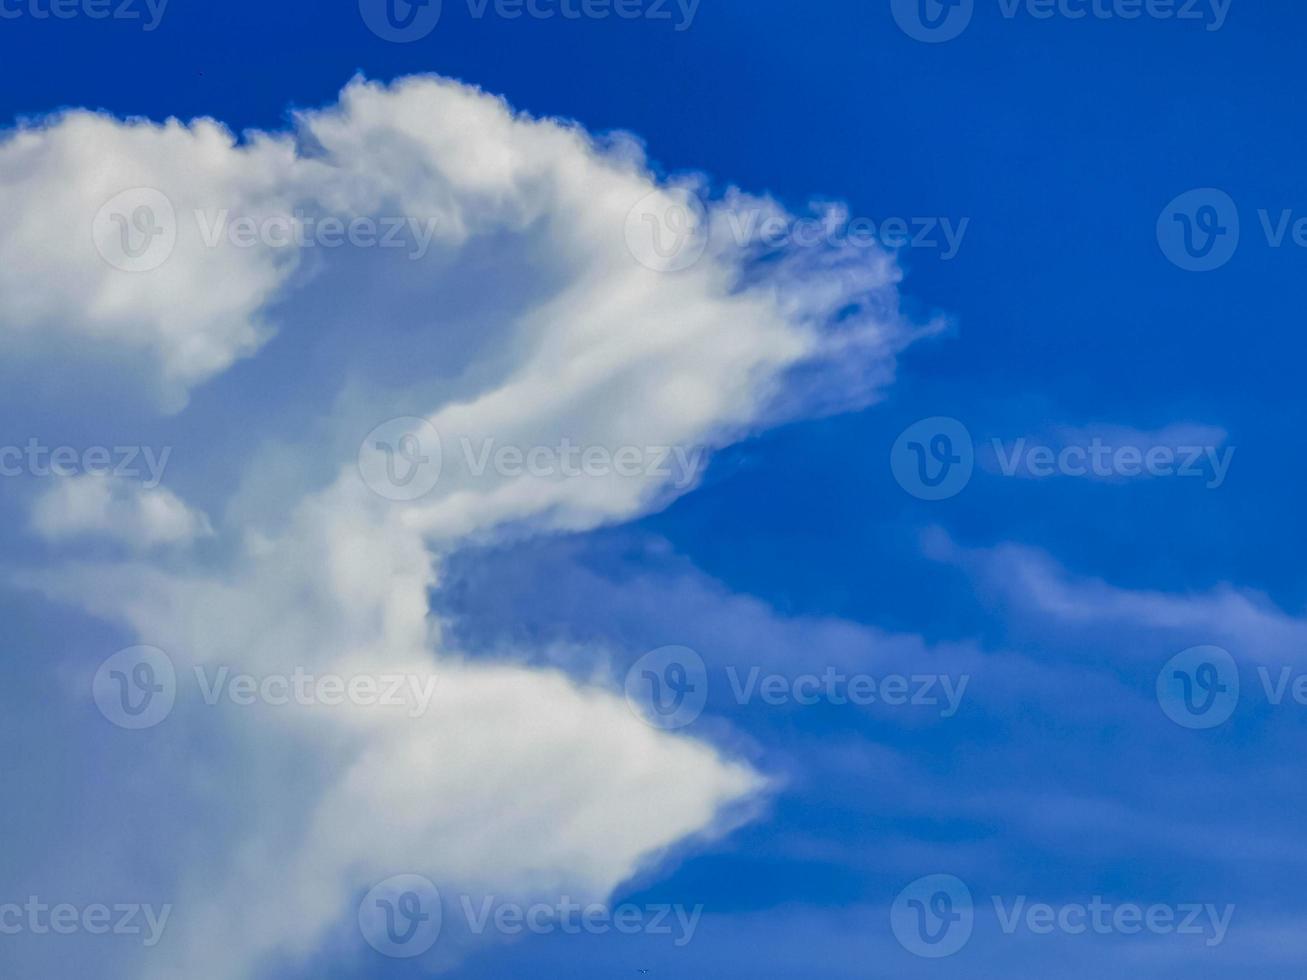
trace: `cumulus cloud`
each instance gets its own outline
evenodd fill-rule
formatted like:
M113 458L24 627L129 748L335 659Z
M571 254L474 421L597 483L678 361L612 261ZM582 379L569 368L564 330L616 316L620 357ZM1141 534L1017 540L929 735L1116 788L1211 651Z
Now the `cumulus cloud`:
M55 337L74 349L121 352L150 359L164 399L178 405L190 386L228 368L238 358L256 350L270 332L259 310L289 273L294 256L265 249L207 248L189 214L218 200L255 215L289 208L293 199L277 191L278 174L290 163L294 152L286 142L260 139L238 148L231 133L212 121L156 125L142 121L122 122L89 112L75 112L10 132L0 145L0 205L10 217L0 235L0 337L11 351L44 353Z
M118 623L173 658L180 682L175 727L204 707L193 682L196 669L433 677L439 695L421 715L358 707L263 707L233 718L219 741L237 760L230 798L205 813L209 833L181 859L173 932L132 975L227 980L256 977L285 959L303 961L349 930L351 906L372 883L399 871L424 874L457 892L601 899L684 839L726 831L766 787L763 777L713 744L648 729L612 689L537 667L469 661L443 637L428 608L448 554L472 541L600 527L637 518L688 488L656 463L665 450L712 450L777 419L868 404L892 376L894 355L916 333L898 315L896 267L885 253L824 245L765 256L719 232L733 208L777 205L731 191L709 204L696 231L702 254L673 271L631 244L632 209L676 210L703 182L660 183L630 137L593 138L574 125L519 116L501 101L444 79L415 78L388 87L356 80L332 109L298 114L293 133L233 136L215 122L156 124L75 112L18 130L0 148L0 202L19 217L0 232L0 334L25 356L43 355L33 335L49 332L144 355L168 408L178 411L194 385L238 385L223 372L282 332L283 350L313 351L312 368L266 347L271 384L295 383L296 412L259 412L262 435L228 442L240 480L215 556L165 568L151 561L65 565L26 573L24 583ZM190 513L174 498L104 502L80 482L39 503L37 525L52 535L122 523L122 510L157 537ZM321 221L359 219L432 232L422 248L387 252L377 243L324 244ZM289 213L303 232L288 244L267 230ZM177 233L151 237L167 208L140 187L166 198ZM251 237L212 232L223 212Z

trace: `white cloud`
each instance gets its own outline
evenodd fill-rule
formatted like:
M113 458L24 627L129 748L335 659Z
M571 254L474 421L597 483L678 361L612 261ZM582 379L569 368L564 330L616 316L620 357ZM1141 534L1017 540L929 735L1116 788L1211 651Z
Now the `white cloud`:
M190 507L167 488L147 488L135 481L95 475L83 475L62 479L35 501L32 512L32 527L43 537L52 541L64 541L84 536L100 537L119 541L137 550L147 550L158 546L183 545L214 534L208 518Z
M1213 644L1227 646L1238 660L1254 663L1292 663L1300 661L1307 646L1307 620L1281 609L1263 592L1223 582L1201 591L1181 592L1126 588L1094 577L1074 575L1041 549L1007 542L992 548L968 549L954 543L943 531L933 530L926 536L927 553L934 558L967 567L983 585L1016 608L1054 624L1062 624L1079 631L1127 631L1120 648L1135 656L1158 657L1169 642L1177 653L1186 645Z
M709 744L645 728L616 693L542 670L468 662L446 644L428 612L444 554L496 534L589 529L638 517L678 492L660 473L547 476L470 468L458 450L464 440L514 446L717 447L779 417L867 404L892 375L894 353L913 335L897 315L897 270L883 252L799 248L765 263L714 230L699 263L670 275L637 262L625 241L627 212L660 188L629 138L597 142L575 126L515 116L504 103L452 82L422 77L386 87L356 81L334 109L300 115L297 136L254 134L238 147L216 123L156 126L77 114L20 133L0 149L0 202L20 215L0 240L0 335L50 328L150 353L176 406L187 387L214 377L265 340L273 295L285 342L308 349L328 337L350 370L330 390L313 437L278 438L269 412L267 442L228 464L243 471L228 559L216 566L71 566L25 576L48 593L129 625L139 641L168 651L185 683L193 666L222 664L261 675L303 667L346 675L405 672L438 678L437 704L422 717L357 708L265 709L233 719L231 812L210 812L203 847L186 851L174 930L136 976L249 979L278 956L307 957L350 926L350 903L379 877L415 872L457 889L601 898L687 836L720 833L765 786L759 775ZM318 215L401 215L437 223L436 244L421 260L377 251L205 247L183 218L190 208L227 208L262 215L295 205ZM99 204L125 186L155 186L178 207L177 249L158 269L128 273L101 262L85 233ZM444 440L444 468L429 495L410 503L391 502L364 485L355 459L362 436L390 416L425 417ZM711 207L711 228L749 200L735 191ZM76 189L46 211L52 181ZM201 707L182 693L173 726Z
M293 149L284 141L259 140L238 149L232 135L213 121L156 125L141 120L125 123L92 113L74 112L10 134L0 146L0 206L8 217L0 233L0 335L6 347L23 351L62 339L63 348L91 352L118 349L153 359L165 399L179 405L188 387L228 368L236 359L255 351L270 331L259 310L290 273L294 256L262 249L206 248L190 215L196 209L221 205L255 214L289 209L292 199L277 188L279 176L292 163ZM97 249L97 243L113 258L118 227L100 209L117 197L128 219L139 205L158 199L131 193L138 188L154 189L171 203L176 220L156 208L157 227L176 227L176 247L171 257L149 273L115 269ZM167 245L161 236L153 245L156 254Z

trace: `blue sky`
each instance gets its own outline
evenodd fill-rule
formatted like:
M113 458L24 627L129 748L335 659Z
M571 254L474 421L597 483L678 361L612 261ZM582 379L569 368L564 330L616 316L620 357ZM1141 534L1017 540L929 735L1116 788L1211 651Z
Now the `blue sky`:
M440 512L420 518L440 573L425 589L440 656L621 692L628 667L663 646L692 647L711 682L702 715L661 739L653 776L591 787L590 747L624 740L600 725L548 756L576 782L520 789L506 726L549 740L550 725L494 712L432 743L486 762L450 797L377 791L359 835L400 840L412 808L475 812L483 785L531 842L571 815L554 797L593 792L605 834L559 845L479 876L451 858L356 847L341 867L427 875L443 890L446 930L432 952L408 961L368 948L351 913L368 887L330 894L322 929L278 932L262 910L294 911L327 893L306 846L363 811L323 808L307 826L277 795L333 798L316 780L359 763L348 747L314 767L260 748L232 712L175 711L165 727L135 733L105 725L85 684L111 652L138 645L232 649L275 639L284 666L309 662L315 606L291 616L300 568L331 567L354 523L296 536L293 499L336 500L330 481L373 421L431 413L505 379L526 341L500 315L542 310L574 272L576 241L525 219L439 254L440 292L426 264L400 271L368 254L333 256L313 283L299 269L256 297L272 333L221 364L143 382L139 347L21 331L27 303L1 304L0 444L174 446L165 480L171 522L161 531L127 494L86 541L56 480L30 472L3 480L4 741L0 901L174 902L173 928L153 962L125 937L0 935L0 962L70 978L112 949L108 976L153 977L160 964L209 962L213 978L624 975L759 977L1294 976L1302 972L1299 748L1307 706L1269 696L1263 678L1297 677L1307 652L1298 389L1303 251L1291 228L1307 214L1296 64L1307 16L1296 4L1231 2L1217 30L1210 2L1192 5L1204 19L1065 15L1065 8L981 0L958 38L926 44L899 28L890 3L703 0L683 31L673 19L508 18L448 0L433 32L409 44L372 34L355 4L168 3L154 31L128 20L37 19L26 0L0 25L0 118L6 127L74 107L125 120L212 117L234 131L288 132L294 111L334 106L356 74L380 83L428 72L483 89L533 117L569 119L590 134L634 133L656 180L701 175L700 194L723 209L731 187L770 198L798 217L829 201L878 224L897 217L934 242L957 244L897 248L895 274L860 290L834 250L788 245L740 267L802 306L820 280L841 300L819 311L823 336L873 320L887 348L786 365L766 386L722 355L723 405L696 432L714 451L698 485L631 500L567 499L481 523ZM590 888L612 905L704 907L690 942L662 935L461 935L457 893L546 902ZM928 705L772 704L732 693L752 668L789 679L809 674L966 678L955 712ZM1020 900L1064 909L1093 901L1234 910L1221 935L1003 930L1003 914ZM695 361L719 322L754 313L704 299L704 309L672 307L686 364L633 363L558 417L583 432L585 413L645 422L612 392L719 380ZM1239 249L1211 272L1181 269L1158 243L1171 201L1210 187L1238 209ZM974 930L953 955L935 960L903 940L893 902L930 874L964 881L974 901ZM0 153L0 202L29 207L13 225L31 229L76 187L108 188L96 160L134 153L107 141L34 169ZM1210 729L1187 726L1180 689L1158 696L1172 657L1200 645L1228 650L1241 690L1233 715ZM971 479L944 500L924 499L899 435L937 417L960 422L975 449ZM1166 473L1004 473L1015 447L1085 448L1169 452ZM410 542L388 523L356 544L362 568L411 582ZM56 292L79 272L0 232L0 259ZM381 598L370 612L317 618L361 648L400 632ZM641 846L602 844L634 800L666 821ZM408 151L375 128L353 150L361 175ZM792 335L779 328L739 334L764 375ZM229 907L205 943L184 922L208 890ZM272 157L230 182L274 198L279 164ZM208 266L187 288L243 281L250 268ZM192 539L190 554L136 548L150 534ZM462 101L423 124L460 140ZM219 185L226 173L194 156L178 169ZM291 542L266 569L252 538ZM269 605L240 605L233 597L251 580ZM260 953L224 966L219 950L244 944ZM515 408L549 420L553 396ZM264 871L226 880L221 869L245 861ZM559 227L587 216L538 205ZM165 168L163 144L132 165ZM226 619L255 623L213 641ZM1199 476L1178 475L1191 446ZM351 744L337 731L296 736ZM744 768L768 784L740 789Z

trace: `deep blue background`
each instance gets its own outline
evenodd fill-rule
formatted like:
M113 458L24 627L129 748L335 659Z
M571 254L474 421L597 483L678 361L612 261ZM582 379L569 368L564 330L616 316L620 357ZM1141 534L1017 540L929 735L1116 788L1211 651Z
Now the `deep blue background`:
M982 0L970 30L946 45L921 45L898 31L886 3L704 0L691 29L677 33L670 22L472 19L463 3L448 2L436 32L413 45L390 44L369 33L354 4L171 1L159 29L147 34L130 21L0 21L0 119L67 106L99 107L120 115L217 117L235 128L284 126L290 107L327 104L355 71L380 79L429 70L473 82L533 113L575 118L593 130L626 128L646 139L652 156L668 169L692 168L800 206L815 195L845 199L854 215L970 217L968 234L956 260L909 249L907 294L923 311L942 310L958 319L956 337L911 351L887 412L780 435L766 481L776 491L720 511L701 493L674 515L680 545L714 536L710 568L729 579L736 540L755 525L790 526L794 555L751 555L742 564L749 588L771 593L770 573L801 557L834 580L778 586L797 605L827 608L880 524L897 525L911 504L889 481L881 456L905 423L935 413L962 418L978 438L1019 435L1043 419L1069 424L1116 422L1146 428L1185 419L1225 426L1242 458L1218 505L1191 487L1141 487L1091 508L1035 509L1009 486L944 509L960 534L985 539L997 521L1012 538L1037 538L1079 569L1148 583L1161 571L1193 587L1227 578L1263 587L1294 608L1305 600L1296 544L1302 527L1296 411L1303 316L1297 286L1307 256L1291 245L1275 251L1257 239L1257 208L1307 210L1298 55L1307 13L1294 3L1235 3L1224 29L1214 33L1193 22L1006 19ZM1232 264L1213 274L1186 274L1165 261L1153 236L1156 217L1171 198L1195 186L1223 187L1242 205L1246 242ZM821 480L821 507L806 497L831 461L813 442L840 447L844 480ZM841 599L838 613L865 611L879 589Z
M633 532L662 537L704 574L793 616L834 616L939 640L1038 646L954 569L921 557L920 533L937 525L965 546L1021 543L1044 549L1075 574L1147 591L1202 592L1227 582L1262 591L1291 613L1307 601L1303 560L1302 285L1307 254L1292 246L1271 250L1260 236L1256 210L1307 212L1301 63L1307 8L1287 0L1237 0L1221 32L1184 22L1005 19L985 0L964 36L941 46L913 42L896 27L885 0L704 0L691 30L643 21L475 20L451 0L434 35L410 46L385 43L367 31L353 3L173 0L157 32L117 22L0 21L0 120L76 105L153 118L213 116L236 128L283 128L291 108L326 105L356 71L378 80L421 71L454 76L504 96L518 109L638 133L662 168L703 170L717 183L770 192L797 209L815 196L846 200L853 215L971 219L959 256L905 250L907 303L919 313L946 312L956 329L908 351L886 403L857 415L791 425L723 454L706 485ZM1229 482L1216 492L1184 479L1109 483L1008 480L980 472L960 497L937 505L913 500L894 483L886 458L896 435L913 420L941 414L962 419L978 439L1014 438L1059 425L1121 424L1147 430L1183 421L1225 427L1238 451ZM769 857L769 841L802 831L871 855L894 820L809 795L784 798L770 822L748 829L728 854L694 858L658 893L738 909L885 901L893 880L853 861ZM1245 242L1230 265L1209 274L1185 273L1166 261L1154 236L1158 214L1177 194L1204 185L1226 189L1240 204ZM1034 847L1011 860L1064 881L1094 866L1097 886L1147 881L1209 889L1221 877L1187 873L1127 852L1097 863ZM847 722L815 718L739 723L757 737L795 745ZM950 767L956 731L906 737L897 746L936 770ZM1081 749L1128 766L1129 735L1105 730ZM993 839L1001 829L951 826L914 827L920 838ZM1232 885L1242 900L1280 902L1292 881ZM1040 755L1029 747L1011 751L1011 766L1040 782ZM474 975L522 975L523 954ZM593 561L612 570L622 564L605 551ZM849 794L874 797L875 787L852 785Z

